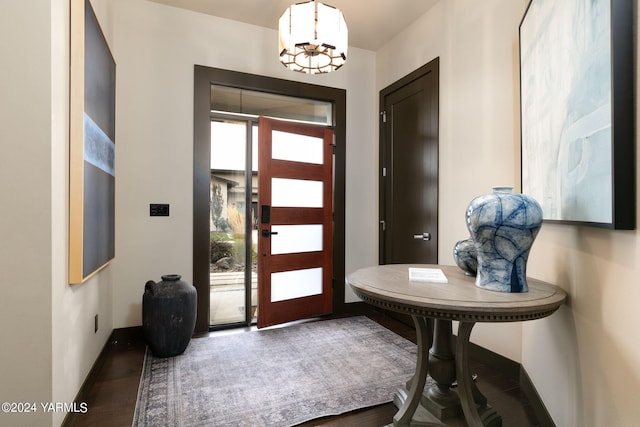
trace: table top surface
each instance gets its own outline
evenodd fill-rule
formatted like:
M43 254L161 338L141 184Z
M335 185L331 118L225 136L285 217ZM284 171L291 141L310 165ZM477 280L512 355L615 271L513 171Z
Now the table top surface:
M462 270L453 266L418 264L391 264L362 268L348 275L347 281L357 295L366 302L394 311L453 320L483 322L502 322L531 320L548 316L560 307L568 296L561 288L533 278L527 278L529 291L522 293L510 293L487 290L475 286L475 277L466 276ZM409 280L409 267L441 269L449 283L418 282Z

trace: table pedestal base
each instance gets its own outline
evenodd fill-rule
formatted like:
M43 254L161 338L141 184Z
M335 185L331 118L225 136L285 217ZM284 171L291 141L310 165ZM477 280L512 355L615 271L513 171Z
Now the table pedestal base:
M393 427L441 427L445 426L454 427L462 426L481 427L502 427L502 419L496 410L487 405L487 400L480 392L472 378L469 368L469 338L475 322L459 322L455 356L452 350L452 340L451 321L439 320L432 322L428 318L412 315L416 329L417 347L417 364L414 376L394 394L393 402L400 409L393 419ZM427 376L431 376L434 382L425 388ZM458 381L458 387L452 388L453 380Z
M423 393L421 400L421 405L425 407L426 409L440 420L445 420L458 417L463 417L463 411L459 399L455 393L451 392L447 394L446 399L439 398L438 393L435 386L427 392Z
M411 427L423 426L438 427L448 427L444 423L433 414L423 405L423 401L421 400L412 417L408 425ZM396 407L401 408L408 396L408 390L404 387L402 387L394 393L393 402Z
M465 420L462 408L459 402L452 407L444 407L430 399L425 391L408 425L410 427L466 427L469 425ZM502 419L495 409L488 405L475 404L482 423L485 427L502 427ZM408 391L405 387L401 387L394 393L393 402L396 407L401 408L408 396ZM393 423L388 426L394 426Z

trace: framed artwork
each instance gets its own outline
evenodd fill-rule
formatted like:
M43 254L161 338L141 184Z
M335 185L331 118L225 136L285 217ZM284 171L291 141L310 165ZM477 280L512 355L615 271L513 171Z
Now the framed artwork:
M69 284L81 283L106 266L114 258L115 168L115 88L116 66L89 0L71 0L70 100L70 120L69 183L70 187L69 228Z
M522 192L533 197L542 205L544 220L581 224L616 229L635 229L636 203L635 147L633 49L633 0L531 0L520 25L520 70L522 169Z

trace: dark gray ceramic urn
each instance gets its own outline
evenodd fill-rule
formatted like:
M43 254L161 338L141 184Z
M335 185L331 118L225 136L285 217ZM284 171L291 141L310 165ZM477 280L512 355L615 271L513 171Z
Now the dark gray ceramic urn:
M143 324L143 331L147 344L154 355L158 357L169 357L182 354L188 346L195 327L196 317L197 292L194 286L181 280L181 276L176 274L163 275L161 282L148 281L145 285L142 310Z

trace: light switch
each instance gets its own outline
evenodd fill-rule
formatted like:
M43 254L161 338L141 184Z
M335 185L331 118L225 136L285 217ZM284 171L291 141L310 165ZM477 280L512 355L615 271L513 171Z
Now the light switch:
M150 204L150 216L169 216L169 204Z

